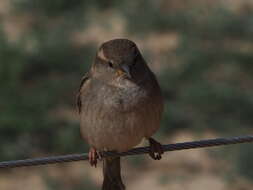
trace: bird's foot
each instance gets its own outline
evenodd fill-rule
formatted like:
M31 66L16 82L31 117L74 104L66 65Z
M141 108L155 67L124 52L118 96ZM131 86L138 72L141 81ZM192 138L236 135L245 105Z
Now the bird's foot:
M160 156L164 153L164 151L161 144L152 138L149 138L150 150L149 154L151 157L152 158L155 160L159 160L163 157Z
M89 151L88 158L89 156L89 161L91 166L95 166L96 168L97 164L97 160L101 160L102 158L102 156L100 152L95 149L96 148L91 147Z

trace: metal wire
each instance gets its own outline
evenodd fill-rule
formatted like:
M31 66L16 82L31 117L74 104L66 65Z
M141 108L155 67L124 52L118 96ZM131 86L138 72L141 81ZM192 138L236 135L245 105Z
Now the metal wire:
M174 151L188 149L200 148L216 146L233 144L246 143L253 142L253 135L249 135L247 136L241 136L226 138L220 138L204 140L188 142L178 143L172 144L162 145L164 152L167 151ZM39 158L21 160L17 160L0 162L0 169L7 168L12 168L26 166L32 166L49 164L67 162L86 160L88 160L88 156L87 152L82 154L74 154L58 156L55 156ZM149 153L150 149L149 147L142 147L138 148L135 148L130 150L126 152L119 152L121 153L109 151L107 152L102 152L102 156L103 158L115 156L125 156L134 155L145 154Z

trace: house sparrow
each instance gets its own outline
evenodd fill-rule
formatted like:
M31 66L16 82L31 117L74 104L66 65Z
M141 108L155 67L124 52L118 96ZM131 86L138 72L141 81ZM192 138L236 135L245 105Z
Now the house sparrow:
M154 159L159 160L163 152L161 144L150 137L159 129L163 108L163 100L160 88L155 76L146 63L137 47L135 43L127 39L115 39L103 43L97 52L94 62L89 72L83 78L80 87L77 99L77 103L80 115L81 136L90 144L89 160L91 164L96 166L99 151L115 151L120 152L128 150L140 143L143 138L149 139L150 147L150 156ZM125 188L121 178L120 169L120 157L113 157L103 159L103 169L104 173L103 190L121 190Z

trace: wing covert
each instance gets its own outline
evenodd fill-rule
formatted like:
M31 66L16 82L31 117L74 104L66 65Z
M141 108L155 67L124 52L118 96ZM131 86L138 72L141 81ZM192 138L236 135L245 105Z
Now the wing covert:
M80 114L82 110L81 111L82 107L81 94L81 90L86 81L89 79L89 74L87 73L82 79L80 85L77 96L76 103L78 110L79 114Z

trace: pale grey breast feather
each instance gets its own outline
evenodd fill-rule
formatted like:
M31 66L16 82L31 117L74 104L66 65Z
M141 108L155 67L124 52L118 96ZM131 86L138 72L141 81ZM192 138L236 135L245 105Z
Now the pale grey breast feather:
M121 112L126 112L130 111L143 102L148 98L148 94L147 90L143 88L128 80L120 81L120 83L114 84L116 83L107 84L102 81L100 81L95 79L91 79L90 83L90 93L84 91L82 96L83 102L87 102L90 98L96 100L96 104L101 104L99 105L104 106L104 109L114 109ZM97 83L104 83L100 85L98 85L94 84ZM91 97L86 97L88 96L93 96ZM84 99L87 98L86 100Z

